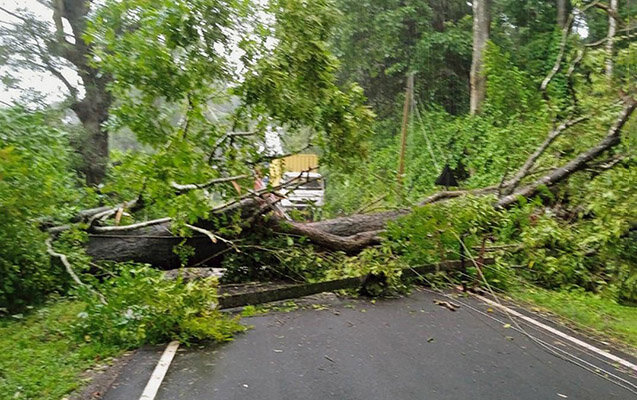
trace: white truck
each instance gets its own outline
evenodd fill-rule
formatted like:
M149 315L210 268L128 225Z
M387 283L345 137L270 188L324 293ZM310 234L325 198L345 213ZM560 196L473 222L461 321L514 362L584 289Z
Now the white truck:
M288 188L283 189L283 193L287 192L287 196L281 202L282 207L289 209L306 209L310 207L321 207L324 203L324 198L325 186L323 178L320 173L310 172L285 172L280 182L284 184L289 183Z

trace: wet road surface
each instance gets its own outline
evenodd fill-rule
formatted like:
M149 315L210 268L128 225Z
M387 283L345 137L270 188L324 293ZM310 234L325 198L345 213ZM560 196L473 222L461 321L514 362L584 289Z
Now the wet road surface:
M472 298L447 299L438 294L417 290L406 298L378 301L332 299L326 307L318 304L287 313L275 312L243 319L244 323L255 327L231 343L183 348L177 354L158 393L157 400L275 399L279 400L314 399L364 400L373 399L475 399L479 400L508 399L524 400L551 399L637 399L637 395L619 385L637 389L637 377L631 372L618 370L613 363L519 321L525 332L542 341L543 345L516 330L515 325L507 316ZM104 398L108 400L138 399L161 353L155 348L139 352ZM433 302L437 300L448 301L461 305L455 313Z

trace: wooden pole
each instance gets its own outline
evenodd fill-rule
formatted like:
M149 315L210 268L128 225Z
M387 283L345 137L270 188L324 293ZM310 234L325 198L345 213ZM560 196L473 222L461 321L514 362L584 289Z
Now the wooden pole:
M407 82L403 112L403 117L401 131L401 146L399 159L398 174L397 178L399 186L401 187L405 168L405 160L406 146L407 132L409 111L409 107L410 103L413 99L414 76L413 73L407 74Z

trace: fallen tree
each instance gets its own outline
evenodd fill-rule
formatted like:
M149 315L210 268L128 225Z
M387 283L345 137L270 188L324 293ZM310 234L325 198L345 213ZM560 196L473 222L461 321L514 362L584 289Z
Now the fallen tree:
M173 222L169 217L125 226L100 226L101 218L95 218L95 213L108 217L118 214L112 209L97 209L93 215L83 211L82 218L93 222L88 227L89 237L87 253L97 260L132 261L148 263L161 268L174 268L180 265L180 258L172 251L175 245L183 243L194 248L194 255L188 260L191 265L216 262L221 254L231 250L240 251L231 239L225 239L213 233L214 221L203 220L189 227L195 232L194 236L185 237L173 234ZM249 232L255 223L265 225L276 232L307 237L316 247L353 254L380 242L379 234L388 222L409 214L413 209L401 209L369 214L360 214L308 223L290 221L277 211L274 205L282 195L278 191L287 187L282 185L270 190L251 191L232 202L212 210L211 217L218 217L239 212L245 222L242 230ZM510 207L516 203L519 197L533 197L543 188L556 185L595 162L603 162L603 155L621 142L622 129L633 113L637 103L633 98L626 97L621 110L601 141L591 148L582 152L563 165L550 169L548 173L538 178L531 180L520 186L529 176L535 163L555 138L568 127L587 120L583 117L565 122L550 132L537 151L533 152L512 179L503 181L500 185L472 190L445 191L433 194L420 202L416 207L424 207L431 204L469 195L478 196L495 195L494 207L501 209ZM189 187L179 186L179 190L196 190L199 186L193 185Z

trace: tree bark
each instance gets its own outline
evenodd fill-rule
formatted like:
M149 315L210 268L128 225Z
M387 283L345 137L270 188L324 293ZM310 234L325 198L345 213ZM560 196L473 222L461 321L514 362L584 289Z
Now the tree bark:
M611 80L613 73L613 53L614 43L613 43L616 32L617 22L614 15L617 15L618 7L618 0L610 0L610 9L608 15L608 29L606 45L606 53L605 70L607 78Z
M470 74L470 83L471 87L470 100L470 112L472 115L480 112L483 103L486 96L486 77L483 70L484 58L484 51L489 38L490 26L490 19L489 0L473 0L473 45L472 62Z
M557 24L560 29L563 29L566 23L568 12L568 5L569 1L567 0L557 0Z
M146 263L161 269L172 269L182 267L180 258L174 251L175 246L183 242L194 249L194 255L188 259L188 265L194 265L212 257L209 262L213 263L215 254L227 249L228 245L222 242L214 243L205 235L198 235L188 238L173 235L170 230L170 221L161 224L153 225L127 231L89 234L89 240L86 247L87 254L95 260L122 262L131 262Z
M88 185L97 186L105 177L109 154L108 141L108 133L103 127L103 123L107 120L112 98L106 88L111 78L92 67L88 63L91 53L91 48L83 39L90 7L90 2L83 0L52 0L53 18L55 26L55 33L54 40L46 40L48 50L52 55L65 59L74 65L85 90L85 95L83 99L77 98L77 89L68 85L72 101L70 108L74 111L87 133L76 143L76 151L81 155L82 161L80 172L84 175ZM69 22L74 42L69 42L66 38L63 22L64 18Z
M71 105L82 124L86 133L80 139L75 145L77 152L81 155L82 163L80 167L80 171L84 176L87 184L91 186L98 186L105 178L109 155L108 132L104 129L103 124L108 119L108 111L111 102L109 94L105 92L89 95L88 90L86 97L82 100Z

